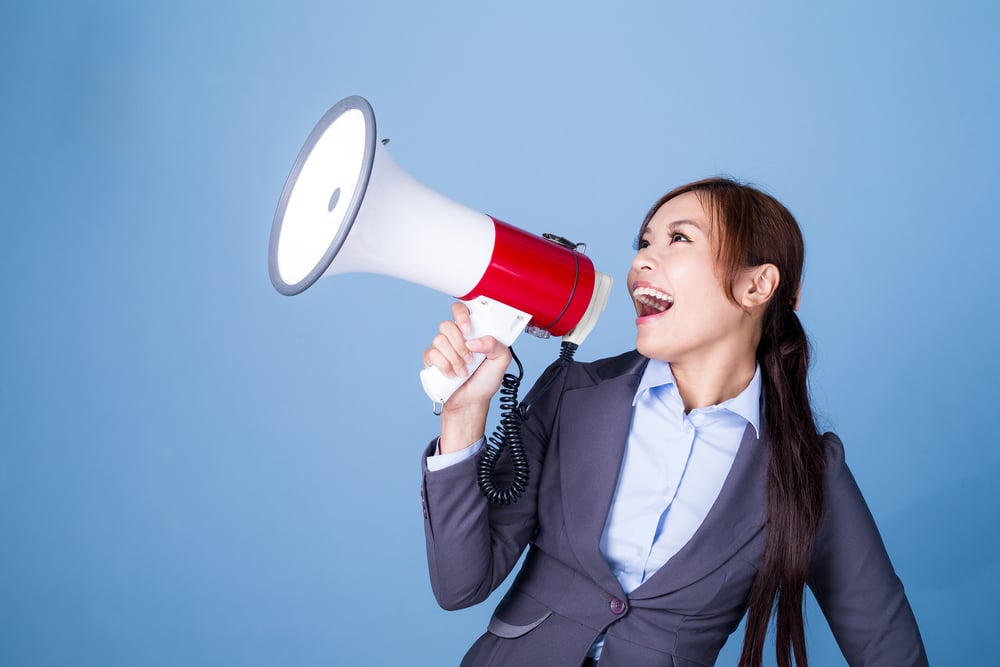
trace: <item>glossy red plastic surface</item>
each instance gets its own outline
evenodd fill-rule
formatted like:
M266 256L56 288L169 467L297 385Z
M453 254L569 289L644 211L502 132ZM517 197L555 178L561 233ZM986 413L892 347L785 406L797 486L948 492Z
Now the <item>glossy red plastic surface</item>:
M459 297L464 300L484 296L533 315L530 324L546 330L555 336L561 336L572 330L583 317L592 298L595 282L593 263L583 254L493 218L496 232L494 247L489 266L475 288L466 295Z

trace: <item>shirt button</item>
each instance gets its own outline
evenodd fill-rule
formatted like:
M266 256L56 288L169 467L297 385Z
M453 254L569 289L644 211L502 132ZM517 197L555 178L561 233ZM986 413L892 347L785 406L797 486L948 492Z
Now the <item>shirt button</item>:
M626 610L626 606L625 602L617 598L613 598L610 602L610 609L614 614L618 615L622 614Z

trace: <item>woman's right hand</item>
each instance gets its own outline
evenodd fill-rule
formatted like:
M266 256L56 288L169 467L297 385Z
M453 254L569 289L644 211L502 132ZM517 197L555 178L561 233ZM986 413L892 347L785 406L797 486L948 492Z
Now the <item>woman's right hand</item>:
M467 377L466 365L474 352L484 354L486 358L467 381L443 405L442 415L441 454L464 448L482 437L491 399L498 390L511 359L510 350L490 335L466 340L464 335L472 329L468 308L461 302L452 305L452 319L441 323L439 331L423 354L424 367L434 367L448 377Z

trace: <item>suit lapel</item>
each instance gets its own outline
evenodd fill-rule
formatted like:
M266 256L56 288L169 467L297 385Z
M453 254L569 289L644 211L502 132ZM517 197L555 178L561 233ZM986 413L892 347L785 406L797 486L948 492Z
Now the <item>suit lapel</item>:
M603 556L599 547L603 529L617 483L631 421L632 402L646 359L637 355L625 359L622 365L604 370L611 377L598 377L594 385L569 389L564 393L560 424L559 447L561 483L566 525L570 527L569 541L575 554L590 576L607 590L621 593L620 585Z
M767 448L765 439L758 439L752 426L748 425L733 463L719 496L702 524L684 547L651 577L636 589L630 597L640 599L668 594L698 580L721 566L762 528L766 521L766 482Z

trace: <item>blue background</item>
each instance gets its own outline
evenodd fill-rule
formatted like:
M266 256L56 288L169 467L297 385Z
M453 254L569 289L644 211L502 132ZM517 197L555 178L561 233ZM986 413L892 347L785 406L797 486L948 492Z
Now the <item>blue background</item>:
M536 233L551 231L586 243L597 267L619 279L607 312L577 357L592 360L633 346L633 314L622 284L638 222L659 194L687 180L724 172L762 185L789 206L805 230L808 257L801 316L817 348L811 386L823 426L838 431L914 606L933 664L994 665L1000 576L997 323L1000 60L998 9L988 2L714 2L684 3L136 2L5 2L0 14L3 227L0 427L0 663L6 665L239 665L454 664L488 620L494 601L458 613L438 610L427 583L419 496L419 451L437 429L416 377L422 351L451 299L426 288L375 275L328 278L297 298L278 296L267 279L266 252L272 216L286 175L308 132L328 107L350 93L368 97L395 160L418 179L458 201ZM811 665L844 664L820 611L807 610ZM554 342L523 338L517 346L532 379L558 352ZM735 664L740 637L733 638L719 664Z

